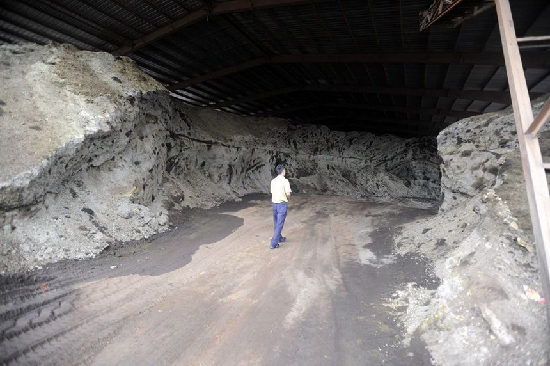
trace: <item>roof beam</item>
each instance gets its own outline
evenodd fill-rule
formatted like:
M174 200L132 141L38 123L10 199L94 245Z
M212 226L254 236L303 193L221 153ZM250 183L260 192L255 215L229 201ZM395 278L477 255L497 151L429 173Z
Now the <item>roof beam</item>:
M164 26L150 33L126 43L118 49L112 52L116 56L126 55L139 49L149 44L167 36L179 30L196 22L206 18L210 15L216 15L248 11L257 9L308 4L311 0L256 0L252 1L248 0L233 0L214 4L211 10L204 8L191 12L180 18L171 22Z
M510 104L510 96L508 91L462 90L432 89L397 87L383 87L352 85L301 85L272 90L243 97L229 100L207 106L214 109L220 109L226 107L274 97L291 93L303 91L337 92L358 93L379 94L402 95L431 96L452 98L456 99L477 100L506 104ZM542 95L539 93L530 93L533 98Z
M414 53L408 52L374 52L361 54L282 54L269 57L264 57L251 60L176 83L167 86L169 90L177 90L256 67L268 64L305 63L375 63L379 64L392 63L448 64L477 65L504 66L504 59L502 53L496 52L423 52ZM524 68L550 68L550 52L538 51L540 52L523 52L522 57Z
M288 113L305 110L313 108L318 108L327 107L334 108L355 109L377 111L384 111L408 113L414 113L431 115L450 116L450 117L465 118L481 114L476 112L453 110L448 110L429 108L401 106L385 105L374 105L363 103L330 103L326 104L322 103L313 103L309 104L302 104L260 113L254 115L258 117Z
M200 9L200 10L189 13L182 17L167 24L167 25L141 37L124 43L120 48L112 52L113 55L118 56L126 55L135 51L153 42L169 35L184 27L194 23L204 18L208 15L208 11L204 9Z

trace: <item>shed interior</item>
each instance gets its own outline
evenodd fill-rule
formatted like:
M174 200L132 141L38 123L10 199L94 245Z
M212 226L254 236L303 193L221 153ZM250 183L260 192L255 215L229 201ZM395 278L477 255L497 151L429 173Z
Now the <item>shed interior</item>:
M419 14L430 7L432 0L407 1L357 0L131 0L46 0L38 2L30 0L3 0L0 9L0 43L47 42L70 43L83 50L102 51L131 57L146 72L167 86L174 96L193 106L217 109L245 116L275 116L287 119L296 124L323 124L334 130L386 133L404 137L434 136L445 127L462 118L503 109L511 104L495 9L492 1L463 1L427 29L420 31ZM531 98L550 92L550 42L521 43L521 52ZM518 37L550 35L550 3L545 0L514 0L511 5Z

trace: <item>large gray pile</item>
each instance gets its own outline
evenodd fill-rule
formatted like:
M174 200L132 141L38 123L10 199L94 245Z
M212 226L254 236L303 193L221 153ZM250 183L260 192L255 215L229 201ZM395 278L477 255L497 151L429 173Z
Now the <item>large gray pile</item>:
M0 114L0 272L11 272L65 258L82 258L95 255L111 243L143 238L168 229L167 207L208 207L250 193L267 192L274 165L281 161L288 164L291 181L294 191L375 197L380 200L413 204L432 204L439 199L439 162L435 149L435 141L428 139L402 139L365 133L341 133L318 127L293 127L283 120L249 118L183 106L172 99L164 87L143 73L127 58L118 58L105 53L80 52L70 47L25 45L21 46L0 46L1 69Z
M235 198L251 192L267 192L274 167L279 161L288 164L288 177L295 192L346 195L376 198L383 201L422 205L436 204L439 196L439 159L435 153L435 142L428 138L406 140L390 136L377 136L368 133L354 132L347 133L332 131L325 127L313 126L293 127L280 120L244 118L219 112L186 107L184 122L172 125L167 171L172 185L183 192L183 202L189 206L211 206L229 198Z
M511 109L505 111L464 119L441 132L438 138L438 150L442 158L442 186L443 202L438 216L407 225L396 240L398 253L416 252L430 259L434 264L433 271L441 280L441 285L434 290L421 287L414 283L405 284L389 302L401 318L410 336L416 331L420 332L430 351L436 365L547 365L550 348L544 305L527 296L524 285L541 294L541 286L537 271L538 266L532 234L513 116ZM543 132L540 139L544 157L550 155L550 133ZM533 103L534 111L539 112L545 98Z

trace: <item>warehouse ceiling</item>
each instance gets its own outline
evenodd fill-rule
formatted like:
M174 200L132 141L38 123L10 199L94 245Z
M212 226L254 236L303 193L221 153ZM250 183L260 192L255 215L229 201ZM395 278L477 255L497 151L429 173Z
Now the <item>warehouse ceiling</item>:
M83 50L102 51L131 57L146 72L167 86L174 96L191 105L222 110L240 115L275 116L288 119L297 124L322 124L337 130L357 130L408 136L431 136L461 118L506 108L510 102L495 9L488 1L467 0L421 33L419 23L419 13L428 9L434 0L103 0L0 0L0 44L31 42L42 44L52 41L72 44ZM546 0L510 0L518 37L550 35L550 2ZM550 91L550 44L523 43L520 47L528 85L532 98Z

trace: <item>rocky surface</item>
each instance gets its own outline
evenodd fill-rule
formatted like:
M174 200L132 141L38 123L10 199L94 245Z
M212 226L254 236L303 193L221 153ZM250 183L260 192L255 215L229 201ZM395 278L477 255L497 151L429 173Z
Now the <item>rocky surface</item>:
M188 107L171 98L164 87L140 71L130 59L103 53L81 52L69 46L0 46L2 88L0 97L0 272L13 272L65 258L83 258L93 256L112 243L144 238L169 229L168 208L210 207L246 194L268 191L273 169L278 162L287 163L291 184L295 192L349 195L424 207L436 204L439 198L439 163L433 139L403 139L357 132L343 133L316 126L290 126L285 120L245 118L225 113Z
M437 149L434 139L403 139L357 132L343 133L316 126L291 126L284 120L249 118L186 106L171 98L165 88L138 70L131 60L102 53L79 52L69 46L0 46L2 88L0 98L0 273L16 272L62 259L92 257L114 242L142 239L169 229L168 210L189 207L208 208L250 193L267 193L275 164L286 163L293 191L311 194L336 194L423 207L442 203L438 215L406 225L395 239L397 255L423 257L423 262L434 263L427 278L439 277L440 286L405 283L388 302L402 322L409 339L420 333L436 365L540 365L548 363L548 334L544 306L527 296L524 285L540 293L536 255L532 237L511 110L465 119L447 128L438 136ZM550 156L549 132L543 132L541 142L544 156ZM542 100L534 103L535 112L542 106Z
M542 294L528 208L512 111L508 110L462 120L442 131L438 138L438 150L442 159L442 185L443 201L439 215L410 224L395 238L398 254L412 253L419 254L433 263L432 272L442 283L435 291L413 283L404 284L389 302L403 322L409 336L420 333L428 348L436 365L546 365L549 361L550 342L545 307L542 303L536 301L536 294ZM543 156L550 156L550 133L546 131L541 134L539 139ZM532 104L536 114L546 99L542 98Z
M445 211L477 195L485 189L499 186L513 178L507 172L512 164L506 163L518 156L518 145L513 114L510 108L502 111L463 119L440 133L437 139L437 150L443 161L441 168L441 185L442 203L439 210ZM533 111L538 112L548 97L543 97L533 102ZM516 193L524 196L524 188ZM548 131L548 125L543 127L543 131ZM543 133L541 143L546 139Z
M332 131L322 126L292 126L281 120L244 118L219 112L186 107L185 115L180 111L184 123L172 125L167 171L173 193L184 192L179 201L190 207L210 207L230 198L235 199L245 194L257 192L267 192L274 167L281 162L288 166L287 176L295 193L331 194L373 198L388 202L400 202L411 205L430 206L437 204L439 197L439 158L434 152L435 148L434 141L429 138L407 140L388 135L379 137L369 133Z
M1 143L0 181L1 271L10 271L62 258L82 258L93 255L115 241L141 238L166 229L168 221L165 210L154 202L165 166L166 147L162 147L166 134L164 113L170 100L161 85L138 70L130 60L101 53L79 52L69 46L2 46L0 53L3 66L0 77L4 82L0 95L3 113L0 117Z

